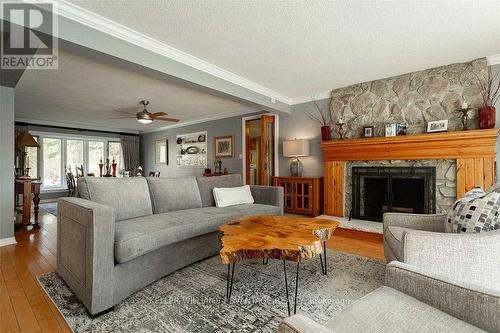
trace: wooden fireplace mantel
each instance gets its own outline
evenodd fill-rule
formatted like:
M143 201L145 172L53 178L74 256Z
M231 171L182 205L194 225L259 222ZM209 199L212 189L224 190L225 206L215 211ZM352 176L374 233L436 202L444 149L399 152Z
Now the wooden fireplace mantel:
M324 164L325 192L325 213L337 216L344 216L344 174L346 161L395 160L420 160L455 159L457 163L457 197L461 197L467 191L476 186L480 186L486 189L494 183L494 168L496 140L500 129L488 129L451 132L422 134L404 136L367 138L329 141L322 143Z

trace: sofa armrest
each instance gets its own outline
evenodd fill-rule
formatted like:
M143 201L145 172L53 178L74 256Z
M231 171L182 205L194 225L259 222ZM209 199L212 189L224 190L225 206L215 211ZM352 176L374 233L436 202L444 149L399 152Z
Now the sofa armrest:
M455 278L460 281L470 282L479 285L491 286L494 290L500 290L500 259L498 255L500 251L500 230L480 233L441 233L413 230L403 233L402 242L402 261L409 264L436 274Z
M307 317L300 314L297 314L290 317L285 318L280 324L278 330L279 333L330 333L333 332L320 324Z
M446 214L420 214L398 213L384 213L383 218L383 225L384 231L389 226L399 226L417 230L422 230L438 232L445 232L445 224Z
M261 204L266 204L279 207L282 216L284 212L283 208L284 202L284 189L280 186L270 186L254 185L250 185L252 195L256 203Z
M386 272L386 285L402 292L451 315L487 331L496 332L500 332L500 291L473 284L460 281L430 272L424 269L404 263L393 261L387 265Z
M113 306L113 296L114 246L115 224L113 208L80 198L65 198L58 201L57 246L57 271L79 298L91 314L96 314Z

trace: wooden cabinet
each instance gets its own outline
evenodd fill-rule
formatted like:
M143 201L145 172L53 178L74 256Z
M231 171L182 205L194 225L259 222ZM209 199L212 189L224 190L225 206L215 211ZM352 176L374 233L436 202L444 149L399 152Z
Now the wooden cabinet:
M321 214L323 205L323 177L274 177L274 185L284 187L284 206L285 212L292 213L306 214L308 215L317 216Z

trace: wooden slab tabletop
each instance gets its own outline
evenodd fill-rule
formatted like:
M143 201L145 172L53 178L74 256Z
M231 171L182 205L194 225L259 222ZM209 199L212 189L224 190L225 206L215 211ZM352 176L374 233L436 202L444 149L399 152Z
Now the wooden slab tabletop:
M322 249L322 242L329 239L340 222L330 220L287 216L250 216L238 219L224 225L220 226L222 248L220 252L221 259L225 264L237 262L244 259L270 258L283 260L298 261L308 258L312 258L321 253Z

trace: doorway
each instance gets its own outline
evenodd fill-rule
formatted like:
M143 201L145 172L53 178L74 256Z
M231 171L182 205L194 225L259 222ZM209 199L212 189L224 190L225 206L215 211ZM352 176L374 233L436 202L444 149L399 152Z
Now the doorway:
M259 115L259 116L243 118L244 126L244 137L243 148L244 154L243 167L245 183L249 185L272 185L274 176L276 176L277 162L277 135L276 131L277 125L277 116L273 115Z

